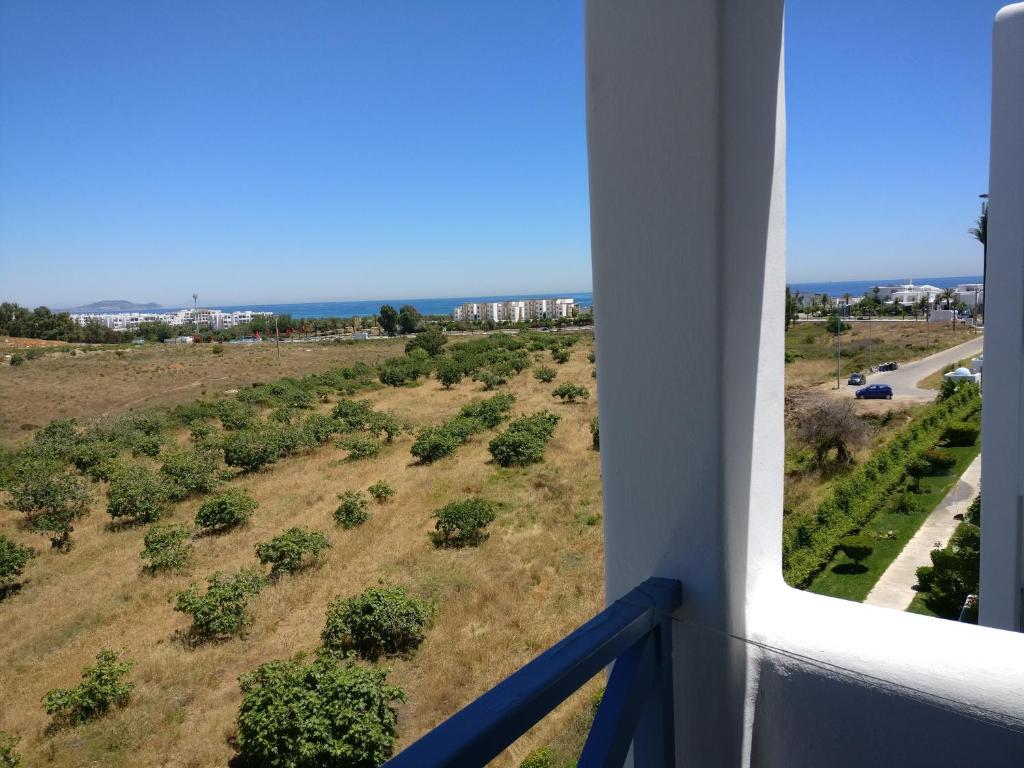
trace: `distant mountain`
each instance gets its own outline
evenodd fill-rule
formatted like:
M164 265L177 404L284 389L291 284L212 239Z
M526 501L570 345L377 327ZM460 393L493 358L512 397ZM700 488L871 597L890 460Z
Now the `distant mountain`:
M73 308L67 311L78 313L95 313L112 312L135 311L148 311L160 309L161 305L153 302L141 304L125 300L103 300L86 305Z

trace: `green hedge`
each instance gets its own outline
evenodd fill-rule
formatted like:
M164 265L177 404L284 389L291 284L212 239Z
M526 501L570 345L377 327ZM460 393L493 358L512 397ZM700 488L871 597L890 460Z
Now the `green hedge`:
M930 449L952 424L974 418L980 407L980 400L976 388L964 388L947 399L933 405L912 424L848 475L834 483L831 492L813 512L793 513L783 521L783 569L785 580L793 586L803 589L834 555L840 539L858 530L875 516L890 496L904 480L907 463L925 450Z

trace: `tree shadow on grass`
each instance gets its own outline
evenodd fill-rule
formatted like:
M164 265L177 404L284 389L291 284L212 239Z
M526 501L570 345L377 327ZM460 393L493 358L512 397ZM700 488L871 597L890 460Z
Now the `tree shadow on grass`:
M838 575L855 575L867 572L868 568L867 565L854 563L842 563L832 567L832 572Z
M22 590L24 584L20 583L11 583L13 584L0 585L0 603L13 596Z

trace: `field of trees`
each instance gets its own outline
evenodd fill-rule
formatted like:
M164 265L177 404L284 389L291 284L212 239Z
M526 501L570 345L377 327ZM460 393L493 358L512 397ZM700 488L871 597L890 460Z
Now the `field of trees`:
M334 741L351 765L371 764L431 728L599 610L603 604L601 507L592 338L586 335L541 334L451 341L426 333L416 339L284 350L280 369L263 349L150 349L43 357L3 371L0 387L15 416L5 424L0 521L4 642L0 647L0 731L21 739L16 748L26 765L184 765L271 764L263 735L275 731L261 716L267 701L317 682L319 701L343 701L347 718L370 717L375 724L357 746ZM535 747L553 744L556 761L570 758L600 681L595 680L509 751L498 764L517 765ZM180 364L197 385L172 390L166 368ZM315 734L300 727L293 748L317 742Z

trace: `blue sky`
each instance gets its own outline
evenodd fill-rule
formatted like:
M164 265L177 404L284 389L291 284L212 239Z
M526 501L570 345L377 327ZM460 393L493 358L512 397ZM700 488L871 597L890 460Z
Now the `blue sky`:
M181 305L196 291L210 304L572 291L590 288L581 2L433 2L384 0L373 2L68 2L0 0L0 298L62 306L113 297ZM788 29L790 277L791 281L978 273L981 253L965 235L987 179L988 100L991 20L1000 3L976 0L830 2L789 0Z

